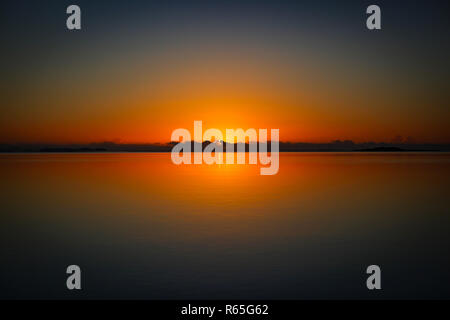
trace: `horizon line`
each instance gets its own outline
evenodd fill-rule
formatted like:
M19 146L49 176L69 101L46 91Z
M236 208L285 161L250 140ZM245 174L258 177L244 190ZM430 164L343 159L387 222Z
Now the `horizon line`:
M181 144L188 144L196 153L195 146L199 144L202 152L205 147L214 142L209 141L197 142L191 140L184 142L150 143L131 143L109 142L77 143L27 143L5 144L0 143L0 153L11 153L56 152L171 152L174 146ZM278 141L278 147L272 145L272 141L260 142L253 144L257 147L256 152L260 152L260 145L267 145L266 149L270 152L273 146L280 152L322 152L333 151L337 152L378 151L392 152L399 151L450 151L450 143L422 143L400 142L370 142L356 143L351 140L336 140L325 143L297 142L288 142ZM226 152L231 147L233 151L240 152L255 152L251 148L252 143L244 142L238 142L230 143L222 141L222 151L217 152ZM242 149L238 150L240 145Z
M201 142L193 140L185 141L147 142L133 142L111 141L105 140L103 141L81 142L0 142L0 146L40 146L70 146L93 145L122 145L124 146L129 145L168 146L180 143L211 143L215 141L205 140ZM439 142L401 141L369 141L356 142L350 139L340 140L341 139L336 139L324 142L300 141L278 140L278 143L283 144L307 144L316 145L339 144L348 144L359 145L363 144L400 145L450 145L450 142ZM228 144L270 143L273 141L271 139L264 142L258 141L234 142L229 142L222 140L219 141Z

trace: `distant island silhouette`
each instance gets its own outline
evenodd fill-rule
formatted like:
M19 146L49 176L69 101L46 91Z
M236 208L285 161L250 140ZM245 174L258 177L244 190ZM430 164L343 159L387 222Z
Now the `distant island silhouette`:
M439 150L431 150L411 149L407 149L396 147L391 146L387 146L385 147L379 147L364 149L356 150L354 151L363 152L400 152L422 151L441 151Z
M38 151L41 152L88 152L102 152L109 151L105 148L93 148L83 147L79 148L61 147L45 147L47 148L42 148Z
M350 140L337 140L327 143L289 142L279 142L279 151L282 152L419 152L442 151L450 151L450 144L424 144L372 142L356 143ZM0 153L7 153L17 152L22 153L34 153L38 152L47 153L62 153L77 152L81 153L94 152L171 152L172 148L179 142L137 144L129 143L101 142L100 143L78 144L27 144L23 143L15 144L0 144ZM234 144L227 143L222 141L224 152L229 148L233 147L235 151L239 148L244 147L245 152L249 152L249 144L236 143ZM201 151L212 142L206 141L202 143L190 141L191 147L191 151L194 152L196 144L201 144ZM267 151L271 151L271 144L269 140L267 143Z

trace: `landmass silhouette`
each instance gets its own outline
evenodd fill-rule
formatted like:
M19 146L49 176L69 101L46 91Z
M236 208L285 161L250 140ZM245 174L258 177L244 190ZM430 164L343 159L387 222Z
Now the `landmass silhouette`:
M429 151L450 151L450 143L446 144L432 144L373 142L356 143L350 140L337 140L327 143L289 142L279 142L279 151L282 152L394 152ZM70 152L171 152L172 148L179 142L157 143L144 143L140 144L109 142L97 142L99 143L77 144L38 144L36 143L0 144L0 153L8 153L15 152L17 153L40 152L44 153L59 152L63 153ZM248 143L228 143L221 141L223 145L223 152L233 147L236 152L242 148L247 152L251 151ZM191 144L191 151L195 152L196 149L203 150L212 142L206 141L202 143L190 141L185 144ZM266 144L267 151L271 152L271 143L269 140ZM259 151L261 144L257 144L256 150Z

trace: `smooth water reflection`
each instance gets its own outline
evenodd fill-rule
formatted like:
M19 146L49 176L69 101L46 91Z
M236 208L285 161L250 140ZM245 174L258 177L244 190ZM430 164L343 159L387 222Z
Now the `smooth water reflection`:
M113 154L0 154L1 224L2 252L0 297L9 298L235 298L271 299L332 298L450 298L450 232L448 201L450 197L450 153L280 153L280 172L273 176L260 176L258 165L173 165L168 154L120 153ZM76 294L65 289L65 268L71 264L79 264L83 273L83 291ZM367 292L365 268L371 264L380 264L383 273L382 292Z

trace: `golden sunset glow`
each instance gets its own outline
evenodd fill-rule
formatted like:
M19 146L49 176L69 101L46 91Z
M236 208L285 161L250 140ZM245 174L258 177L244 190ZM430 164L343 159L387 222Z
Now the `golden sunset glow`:
M83 143L108 141L126 143L168 143L173 129L191 128L194 120L203 120L204 130L215 127L223 132L228 128L280 129L280 141L325 142L339 140L389 142L398 136L415 142L446 143L450 141L448 97L448 83L440 72L424 74L424 70L441 70L436 59L423 59L416 42L406 43L398 53L390 48L389 39L382 34L370 37L358 29L356 34L325 31L307 25L287 25L281 16L273 25L257 17L243 19L237 31L214 24L208 27L191 20L170 21L174 29L156 28L151 19L145 19L139 23L131 18L118 23L117 29L99 29L95 32L80 33L80 39L66 34L49 47L55 46L55 53L35 44L44 51L42 58L5 66L0 114L0 143ZM16 43L17 48L33 46L34 42ZM194 17L206 13L192 11ZM335 36L340 37L342 43L336 43ZM22 65L19 71L13 65Z

